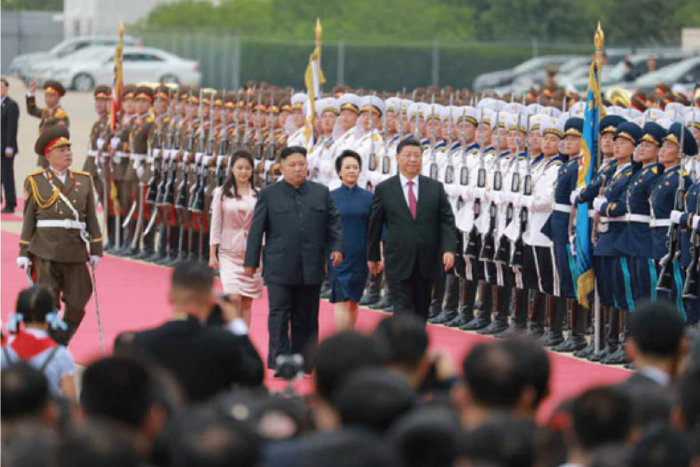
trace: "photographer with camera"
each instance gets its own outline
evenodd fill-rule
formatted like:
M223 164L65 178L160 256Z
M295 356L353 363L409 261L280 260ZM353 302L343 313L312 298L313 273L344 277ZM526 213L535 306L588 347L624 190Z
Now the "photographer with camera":
M253 387L262 385L264 374L262 360L248 338L248 330L236 306L223 297L213 294L214 275L210 268L195 261L189 261L178 264L174 269L168 299L176 319L149 330L121 334L115 341L115 354L122 352L140 356L144 354L172 373L182 386L190 403L207 400L219 392L227 390L236 385Z

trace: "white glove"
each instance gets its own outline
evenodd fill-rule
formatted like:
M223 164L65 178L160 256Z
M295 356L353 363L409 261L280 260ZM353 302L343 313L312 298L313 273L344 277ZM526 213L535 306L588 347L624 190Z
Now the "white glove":
M11 147L7 147L5 151L5 154L8 156L12 156L14 152L14 149Z
M112 137L110 141L110 145L112 149L116 149L119 144L120 144L121 140L121 138L117 137Z
M521 206L525 207L529 205L532 198L532 196L521 194L520 194L514 202L520 206Z
M607 199L603 196L597 196L593 201L593 207L595 211L600 212L601 207L607 202Z
M679 224L680 222L681 217L683 213L680 211L676 210L672 210L670 214L670 222L674 224Z
M145 170L142 164L140 164L136 168L135 167L138 178L141 179L143 176L145 172Z
M568 235L569 245L575 245L576 236L574 235Z
M89 257L89 261L88 261L90 265L93 269L96 269L101 259L101 257L96 255L90 255Z
M99 150L103 148L104 146L105 140L102 138L98 138L96 142L97 148Z
M30 259L27 257L21 256L16 259L16 263L18 267L27 271L31 263Z
M504 193L501 191L490 191L488 194L488 200L492 202L497 205L500 205L503 201L503 197Z
M576 204L576 201L582 189L583 188L576 188L570 195L569 200L572 205Z
M696 215L693 215L692 220L692 225L693 229L698 230L698 226L700 225L700 216Z

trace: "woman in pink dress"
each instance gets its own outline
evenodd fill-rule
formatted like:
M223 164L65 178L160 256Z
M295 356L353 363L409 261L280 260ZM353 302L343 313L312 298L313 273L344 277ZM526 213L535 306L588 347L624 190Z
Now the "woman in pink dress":
M258 269L253 277L245 276L243 265L247 240L257 196L257 192L252 181L254 164L252 155L248 151L238 150L232 154L231 170L222 186L215 189L213 193L210 235L210 266L215 270L219 269L224 292L228 295L231 301L238 306L240 313L246 324L250 327L252 299L261 297L263 285L261 273Z

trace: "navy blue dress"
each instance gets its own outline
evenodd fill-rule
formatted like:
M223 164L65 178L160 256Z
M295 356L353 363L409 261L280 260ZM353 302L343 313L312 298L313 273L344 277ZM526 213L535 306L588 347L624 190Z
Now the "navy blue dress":
M373 197L372 193L357 186L350 188L343 184L341 187L331 192L343 224L344 254L344 259L337 268L329 264L329 281L331 288L330 302L334 303L348 301L359 302L366 284L368 273L366 251L366 240L368 223Z

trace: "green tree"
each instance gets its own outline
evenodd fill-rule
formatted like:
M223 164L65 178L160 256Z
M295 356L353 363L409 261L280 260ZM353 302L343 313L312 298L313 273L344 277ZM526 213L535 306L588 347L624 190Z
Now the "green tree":
M2 9L9 11L25 10L32 11L63 11L63 0L2 0Z

